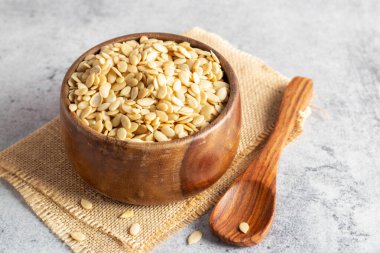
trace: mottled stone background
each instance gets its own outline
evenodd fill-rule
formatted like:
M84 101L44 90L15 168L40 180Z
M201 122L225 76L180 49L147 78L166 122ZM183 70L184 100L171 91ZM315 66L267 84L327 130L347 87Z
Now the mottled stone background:
M160 31L180 33L196 25L218 34L240 49L260 57L270 65L287 76L302 75L314 78L317 95L313 103L329 111L331 119L325 119L315 112L305 126L305 134L287 148L280 163L278 179L278 196L275 223L265 242L253 248L237 248L224 245L210 233L207 215L190 225L158 247L155 252L346 252L378 252L380 248L380 81L380 2L376 0L356 1L303 1L248 1L192 1L188 0L174 1L26 1L0 0L0 150L5 148L52 119L58 112L59 85L67 68L77 56L90 47L102 41L119 35L144 31ZM2 181L0 185L0 252L69 252L68 248L47 229L24 203L18 194ZM185 244L186 237L194 228L204 231L204 239L198 244L190 247Z

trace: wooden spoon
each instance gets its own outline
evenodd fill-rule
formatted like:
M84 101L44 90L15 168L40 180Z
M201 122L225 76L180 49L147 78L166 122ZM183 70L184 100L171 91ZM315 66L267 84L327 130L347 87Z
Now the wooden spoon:
M263 149L258 157L251 163L243 174L238 178L235 181L213 209L210 219L210 225L214 233L223 240L228 243L241 246L249 246L254 245L262 241L267 234L273 221L276 199L276 180L277 168L280 154L292 132L299 116L299 112L305 110L309 103L312 96L312 80L301 77L294 77L285 90L279 112L279 116L274 129ZM239 230L239 224L243 222L248 223L249 228L248 232L244 233Z

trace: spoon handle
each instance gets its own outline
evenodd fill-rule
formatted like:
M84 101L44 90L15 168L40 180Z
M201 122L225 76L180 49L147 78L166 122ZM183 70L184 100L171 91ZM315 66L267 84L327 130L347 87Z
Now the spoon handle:
M257 179L258 173L266 177L273 178L269 175L275 175L279 158L282 150L295 127L300 112L305 110L311 99L313 92L313 87L312 80L304 77L294 77L285 89L279 111L278 118L273 131L260 154L258 158L253 161L242 176L244 178ZM256 167L260 167L260 169L256 169Z

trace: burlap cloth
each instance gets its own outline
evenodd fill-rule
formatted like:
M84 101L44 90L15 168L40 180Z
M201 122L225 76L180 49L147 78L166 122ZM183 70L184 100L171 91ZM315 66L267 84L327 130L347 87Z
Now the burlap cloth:
M219 51L231 64L237 75L241 91L242 105L242 130L240 145L237 154L231 167L221 179L209 189L194 197L174 204L158 206L135 206L123 204L104 197L96 192L83 182L75 172L67 159L61 139L59 118L54 119L27 137L0 153L0 176L7 181L22 195L26 202L43 222L62 240L75 252L144 252L150 250L169 236L197 218L208 210L218 199L230 184L244 169L249 161L258 153L259 147L271 131L281 99L283 90L289 80L266 65L259 59L251 55L238 50L218 36L198 28L195 28L183 35L202 41ZM83 232L89 239L79 243L70 238L69 233L74 230ZM128 234L128 229L131 224L136 222L141 224L142 232L134 238ZM86 198L92 201L94 209L90 211L83 210L79 204L80 198ZM134 218L122 220L117 217L128 208L135 210ZM295 130L292 139L302 132L302 128L299 124Z

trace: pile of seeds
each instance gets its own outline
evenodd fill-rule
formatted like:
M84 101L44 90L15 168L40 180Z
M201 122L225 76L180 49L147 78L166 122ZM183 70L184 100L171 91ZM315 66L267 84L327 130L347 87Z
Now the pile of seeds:
M229 84L223 81L223 72L218 59L214 53L191 47L188 42L179 43L148 38L143 35L138 42L134 40L121 43L110 44L101 48L100 53L87 55L74 72L68 82L70 103L69 109L81 119L84 124L105 135L132 142L145 142L165 141L190 135L207 126L223 109L229 93Z

